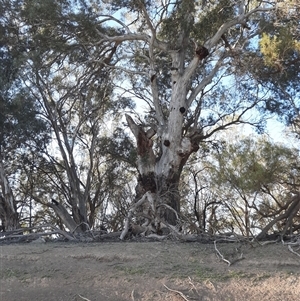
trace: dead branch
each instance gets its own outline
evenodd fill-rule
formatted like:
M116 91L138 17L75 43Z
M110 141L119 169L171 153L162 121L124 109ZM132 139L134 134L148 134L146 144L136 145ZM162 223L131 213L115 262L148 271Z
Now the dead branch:
M181 292L180 291L169 288L168 286L164 284L164 287L168 290L177 294L181 296L185 301L189 301L185 295Z
M63 236L69 240L72 241L77 241L77 239L71 236L64 231L57 229L56 231L42 232L33 233L29 234L22 235L22 234L11 235L5 236L0 238L0 242L14 239L18 239L18 242L27 241L33 241L40 238L44 236L54 235L58 234Z
M131 297L133 301L135 301L134 294L134 288L131 293Z
M290 223L291 219L295 216L299 209L300 205L300 198L299 194L296 194L289 202L289 206L284 213L280 215L275 218L268 224L262 230L256 237L257 240L263 239L266 235L269 230L278 222L285 219ZM285 231L283 234L286 232L287 228L283 231Z
M281 237L281 241L283 245L300 246L300 237L296 236L295 235L294 240L297 238L297 240L293 242L292 241L286 242L284 240L282 235Z
M120 239L123 240L126 236L128 232L130 224L133 214L137 208L143 204L147 199L148 195L151 192L147 191L143 196L137 203L133 204L129 210L128 214L126 219L124 228L120 236Z
M167 235L160 235L152 233L146 236L147 239L151 239L159 241L161 241L167 238L169 236Z
M265 245L278 243L278 240L271 240L273 241L269 241L259 242L258 240L259 245L264 246Z
M96 235L96 239L103 240L108 240L110 239L115 240L119 239L120 236L122 232L121 231L117 231L117 232L106 233L104 234Z
M215 240L214 242L214 246L217 253L217 254L221 259L222 260L228 264L229 267L231 264L231 262L229 260L225 259L223 255L221 253L217 248L217 245Z
M1 237L0 235L0 242L14 239L18 239L18 242L23 241L28 241L35 240L43 236L56 235L60 235L71 241L77 241L77 238L67 232L60 229L57 229L55 226L46 224L46 225L37 226L29 228L22 228L7 232L3 232ZM43 228L50 228L54 231L37 232L35 233L23 234L24 232L28 232L34 230L41 229Z
M218 249L217 246L217 242L215 239L214 243L215 249L217 253L217 254L221 259L222 260L228 264L228 266L230 266L235 263L241 260L245 259L245 256L244 258L242 250L239 256L234 258L231 260L230 261L224 257ZM238 247L236 248L236 252L239 252L240 251ZM230 256L231 258L231 255Z
M86 301L91 301L91 300L81 296L81 295L78 294L78 296L82 299Z
M74 233L78 227L80 227L82 225L86 225L90 234L91 234L94 240L95 240L95 237L92 230L91 229L88 223L84 222L81 222L81 223L76 226L76 228L72 231L73 235Z
M198 297L199 295L199 293L196 287L192 281L191 277L188 277L189 281L190 285L191 283L192 289L193 290L197 293Z
M298 256L299 258L300 256L300 254L298 252L294 251L291 245L288 245L288 247L289 251Z

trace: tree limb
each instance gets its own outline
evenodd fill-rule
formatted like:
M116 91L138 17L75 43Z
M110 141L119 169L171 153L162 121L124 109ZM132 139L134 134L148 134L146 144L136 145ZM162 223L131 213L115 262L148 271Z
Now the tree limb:
M214 242L214 246L217 253L217 254L221 259L222 260L228 264L229 267L231 264L231 262L225 258L224 257L217 248L216 239Z
M134 213L136 209L144 203L147 199L150 192L148 190L139 201L132 205L128 212L127 218L126 219L124 228L120 236L120 239L123 240L126 236L128 232L131 220Z

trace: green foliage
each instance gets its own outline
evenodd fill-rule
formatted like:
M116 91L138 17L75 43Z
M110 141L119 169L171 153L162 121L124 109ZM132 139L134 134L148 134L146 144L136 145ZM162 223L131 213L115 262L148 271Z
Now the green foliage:
M195 40L203 42L210 38L215 34L222 24L230 19L234 16L235 7L235 3L231 0L222 0L220 1L209 1L212 2L205 7L203 11L199 12L198 16L199 21L196 22L193 28L192 36Z
M24 2L24 6L22 10L22 15L26 17L28 22L34 24L41 25L41 23L46 22L48 22L47 21L51 23L57 20L58 20L59 15L57 14L60 13L61 9L61 5L69 5L68 1L45 0L25 0Z
M5 149L11 152L25 144L28 144L30 140L41 146L48 141L48 129L45 122L39 117L35 101L28 96L25 91L21 91L10 100L0 99L0 105L1 109L0 118L0 125L1 129L0 138L0 146L3 151Z
M105 0L102 2L107 3L109 2L110 6L110 8L113 12L124 9L125 7L129 9L131 11L138 11L140 8L142 3L147 9L151 9L151 8L153 5L153 1L149 0L143 0L139 1L133 0Z
M28 146L33 141L38 148L47 143L49 132L46 123L39 115L38 101L29 95L29 91L23 84L22 86L20 77L25 60L26 46L22 38L19 37L18 31L13 22L13 18L0 16L0 30L2 34L0 40L0 129L0 150L2 156L13 155L15 151L21 147ZM2 3L13 17L15 13L14 9L19 7L13 3Z
M299 55L300 47L300 42L295 39L294 35L288 27L280 28L278 35L271 36L271 35L263 32L260 42L260 50L264 58L264 60L267 66L281 69L284 68L283 62L287 60L291 61L296 59Z
M183 42L189 35L192 29L194 23L195 5L195 1L191 0L184 0L178 1L174 4L174 7L168 18L166 18L162 21L161 28L159 35L162 39L166 40L169 43L170 47L175 49L181 47Z
M297 158L297 154L292 150L284 146L272 144L271 142L264 140L256 141L250 138L248 138L233 144L228 144L226 148L216 156L217 162L215 179L219 185L226 185L227 182L233 188L248 193L258 192L265 187L270 187L276 183L285 181L288 182L289 178L289 173L293 172L291 168L295 159Z
M294 118L298 115L299 105L299 96L300 64L299 53L300 49L299 34L299 21L298 23L299 7L297 1L284 1L278 4L278 10L264 17L260 22L260 26L262 33L260 36L258 52L254 53L251 57L252 64L249 64L249 71L253 73L267 89L272 90L272 96L266 100L265 110L274 113L278 114L279 118L289 124L294 122Z
M132 140L124 130L118 127L119 128L116 128L112 136L110 137L105 137L101 139L102 143L103 155L108 154L110 154L113 159L120 160L125 162L132 166L135 166L136 164L137 153Z

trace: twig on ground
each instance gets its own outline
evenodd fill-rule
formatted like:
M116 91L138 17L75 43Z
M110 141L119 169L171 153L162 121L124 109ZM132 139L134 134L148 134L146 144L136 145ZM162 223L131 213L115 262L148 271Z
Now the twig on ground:
M175 293L179 294L185 301L189 301L185 295L181 292L180 291L169 288L168 286L164 284L164 287L168 290Z
M134 288L131 293L131 295L132 301L135 301L134 294Z
M231 262L225 258L224 257L217 248L216 241L214 241L214 246L217 253L217 254L221 259L222 260L228 264L229 267L231 264Z
M190 283L192 287L192 291L194 289L197 294L198 295L199 295L198 291L193 282L192 281L191 277L188 277L189 281L189 283Z
M294 251L292 247L290 246L292 245L288 245L288 249L294 254L300 257L300 254L298 252Z
M258 243L262 246L272 244L278 243L278 240L273 240L271 241L267 241L259 242L258 240Z
M243 256L243 252L242 252L239 257L232 261L231 264L231 265L235 263L244 259L246 258Z
M91 301L91 300L81 296L81 295L78 294L79 297L86 301Z

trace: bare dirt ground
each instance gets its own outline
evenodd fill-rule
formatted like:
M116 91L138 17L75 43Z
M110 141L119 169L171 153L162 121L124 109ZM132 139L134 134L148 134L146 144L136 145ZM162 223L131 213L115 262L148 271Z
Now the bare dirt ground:
M44 301L77 301L82 300L99 301L152 300L158 301L162 300L166 301L219 300L257 301L268 300L277 301L281 300L290 301L300 299L300 257L290 252L287 247L279 243L262 246L258 245L217 244L217 248L226 259L233 261L243 253L243 259L229 266L217 257L214 244L167 242L109 242L84 244L80 243L45 243L41 244L33 243L4 245L0 245L0 301L29 301L33 300Z

